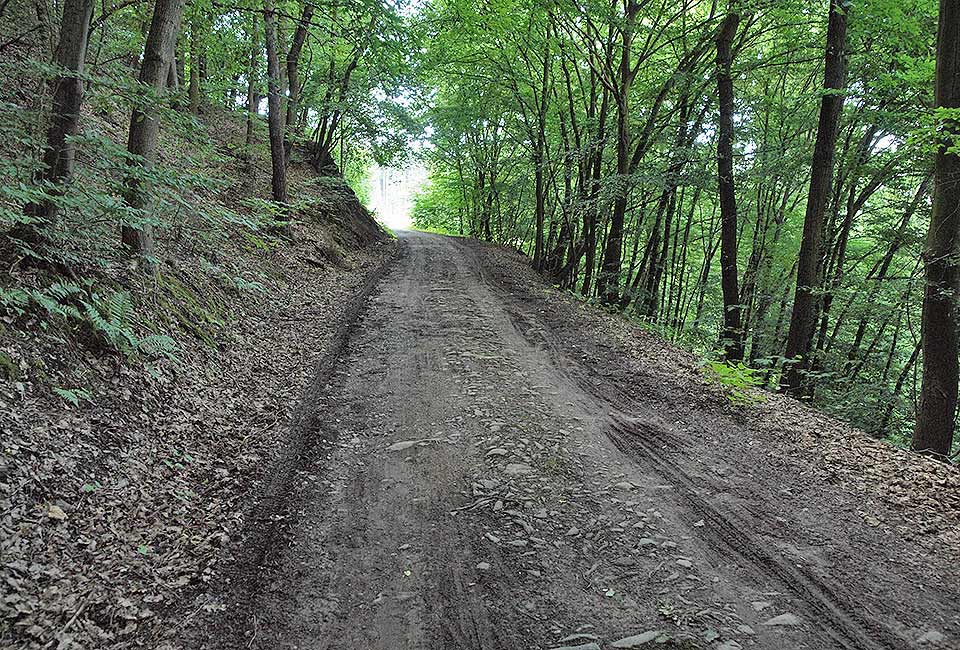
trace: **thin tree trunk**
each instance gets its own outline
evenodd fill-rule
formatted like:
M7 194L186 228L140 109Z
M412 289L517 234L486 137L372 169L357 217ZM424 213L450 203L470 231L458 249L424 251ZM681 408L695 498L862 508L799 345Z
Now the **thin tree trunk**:
M275 202L285 207L288 201L285 162L284 139L284 119L281 100L281 76L277 40L277 20L273 0L264 0L264 18L268 79L268 121L272 166L272 195Z
M164 90L168 69L171 64L178 31L186 0L157 0L140 70L139 81L147 92L159 94ZM159 119L153 107L147 106L143 108L135 108L131 117L128 140L128 151L135 156L130 164L137 167L151 167L155 161L160 125ZM133 225L129 224L122 226L122 242L131 253L139 255L141 269L151 274L155 269L153 227L148 222ZM134 169L127 177L125 184L125 198L128 205L141 214L150 208L150 190L142 183L142 169Z
M883 415L877 428L877 433L878 437L884 437L889 434L889 425L896 407L899 401L899 397L906 379L917 360L921 349L922 339L916 343L911 355L899 374L892 393L885 401L886 403L884 408Z
M249 63L247 75L248 79L247 100L247 114L245 138L245 143L248 148L253 144L254 125L260 99L257 91L258 83L258 63L260 59L261 49L258 26L259 22L257 13L253 12L251 20L251 42Z
M868 274L867 278L870 282L871 286L864 302L866 306L863 314L860 319L854 340L848 352L848 362L846 372L858 356L859 350L875 306L875 297L883 282L896 254L904 244L908 226L921 201L926 197L932 178L932 174L925 177L914 196L914 198L904 211L896 232L884 256L878 264L875 273ZM839 328L835 325L827 350L830 350L839 333Z
M617 156L617 186L607 239L598 277L598 293L603 304L614 305L619 301L623 232L624 221L629 193L630 158L629 97L633 80L635 75L631 67L631 52L634 25L641 6L634 0L624 0L625 23L622 29L622 40L616 99L618 111L616 148Z
M721 285L723 297L723 322L722 343L726 360L742 361L744 352L742 321L742 307L739 293L737 259L738 252L737 231L737 209L733 165L733 117L734 107L733 84L731 75L732 53L732 42L741 19L737 13L729 12L721 26L716 40L717 54L717 76L719 107L719 125L717 151L718 177L721 217Z
M312 0L306 0L286 57L286 68L288 88L288 97L286 111L285 155L287 163L291 154L296 127L296 116L299 105L301 90L301 82L298 69L300 55L307 36L314 11Z
M536 133L530 133L534 144L533 159L535 182L535 224L533 266L539 272L544 272L547 250L547 245L544 240L544 234L546 215L546 195L548 191L545 169L547 156L546 143L546 125L551 64L550 49L550 23L546 28L539 92L534 91L534 98L536 102Z
M924 258L925 266L925 289L923 302L921 338L923 357L923 369L919 410L912 443L913 450L945 456L951 451L954 431L958 388L957 292L960 288L960 263L957 258L960 239L960 157L955 148L960 138L960 130L954 118L941 121L943 132L936 156L934 200ZM936 107L955 110L960 108L960 4L954 0L940 0L936 74Z
M182 47L178 50L180 54L175 56L178 87L182 88L185 84L186 80L185 71L185 57L182 52ZM178 39L182 46L182 41L179 34Z
M589 201L584 213L585 267L583 283L581 289L581 296L588 298L594 293L594 270L596 266L597 240L597 221L601 191L601 182L603 155L606 141L606 122L609 110L610 93L604 88L601 92L601 98L594 155L590 172L590 179Z
M704 258L699 280L697 286L698 294L694 320L694 326L700 328L701 322L708 284L709 276L712 266L712 262L720 243L719 239L715 240L713 238L715 223L711 216L710 233L710 237L707 242L707 246L704 252Z
M781 389L797 398L802 397L805 391L804 371L810 366L810 351L816 323L817 310L816 303L820 280L818 269L825 209L828 202L832 181L838 126L843 106L847 72L846 49L847 20L850 7L842 0L831 0L827 33L823 95L821 103L801 245L798 260L797 281L785 355L788 360L781 382Z
M790 280L795 273L797 268L797 262L795 261L784 284L779 306L778 315L774 327L769 354L776 357L779 354L782 337L784 321L785 322L790 288ZM768 365L768 369L764 376L763 385L768 387L771 381L776 366L775 362Z

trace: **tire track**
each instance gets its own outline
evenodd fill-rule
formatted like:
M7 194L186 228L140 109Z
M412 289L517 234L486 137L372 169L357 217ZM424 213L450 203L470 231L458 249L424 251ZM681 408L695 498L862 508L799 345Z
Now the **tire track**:
M758 522L752 522L731 512L724 512L707 502L698 492L698 488L715 492L719 489L708 481L697 480L663 453L682 453L675 432L656 425L635 416L650 413L652 407L629 395L590 366L567 351L564 340L557 336L541 315L532 313L526 297L502 286L496 269L484 268L483 256L474 249L481 278L494 291L500 295L516 330L530 342L548 353L560 374L574 382L582 391L613 411L606 434L620 452L636 464L648 466L677 487L677 492L687 507L708 523L702 531L714 530L716 534L704 536L706 542L726 557L744 560L757 574L773 580L795 595L811 622L838 647L850 650L890 650L910 647L907 643L862 606L858 606L841 589L809 571L798 567L779 553L767 551L765 544L747 532L758 528Z
M607 434L620 451L636 462L649 464L662 476L672 482L688 507L709 524L703 530L717 532L707 537L707 541L720 550L746 560L763 575L773 577L800 598L810 620L842 648L872 650L907 647L904 643L866 611L860 614L847 597L838 594L836 589L811 572L800 568L782 556L768 551L745 531L756 528L752 522L745 521L733 514L723 512L706 502L697 492L695 482L677 465L658 452L645 438L652 435L662 438L664 434L655 425L616 417ZM825 625L827 619L832 625Z
M236 559L224 571L215 589L210 592L236 604L227 615L205 615L202 627L219 630L215 637L215 647L237 647L252 644L255 636L248 640L238 638L247 621L257 622L256 596L266 588L282 549L286 546L291 513L298 497L291 492L297 470L310 460L311 453L321 446L331 446L336 440L336 433L323 426L319 397L324 393L336 370L338 360L347 353L353 332L358 328L372 296L382 280L405 255L404 248L397 246L392 255L370 271L359 291L353 296L338 320L328 346L315 368L312 380L304 390L281 444L283 449L272 463L260 495L247 511L240 539L232 550ZM184 641L188 646L201 644L201 636L194 630L188 631Z

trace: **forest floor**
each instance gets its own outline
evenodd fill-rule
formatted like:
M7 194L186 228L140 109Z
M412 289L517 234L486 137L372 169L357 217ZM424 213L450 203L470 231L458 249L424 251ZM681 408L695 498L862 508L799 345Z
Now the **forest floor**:
M419 233L401 235L401 255L353 321L337 360L318 375L246 515L243 534L226 549L225 569L212 587L179 607L177 631L162 642L169 647L373 649L696 648L859 648L957 647L960 640L960 478L954 468L885 445L792 401L771 394L732 403L723 387L706 383L694 359L626 321L559 293L538 280L520 255L476 242Z

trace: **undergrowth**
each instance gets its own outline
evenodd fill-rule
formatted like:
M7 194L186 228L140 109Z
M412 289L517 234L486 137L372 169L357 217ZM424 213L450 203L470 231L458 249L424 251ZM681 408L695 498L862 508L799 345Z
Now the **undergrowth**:
M32 325L44 332L72 332L82 339L116 352L131 361L140 358L160 358L175 359L176 343L170 336L162 334L138 334L136 309L129 293L124 291L106 291L97 287L95 281L89 278L75 282L54 282L40 289L22 288L0 288L0 306L14 323L24 327Z
M70 383L73 372L83 370L70 350L84 349L95 354L112 356L126 364L176 363L188 336L213 349L220 345L234 304L254 295L268 296L272 285L248 256L271 257L283 243L277 227L286 217L268 197L260 168L267 169L266 125L256 120L256 145L242 145L245 116L209 106L203 119L170 105L155 107L163 124L157 161L152 165L137 165L123 144L132 106L147 100L128 76L87 75L81 134L73 137L77 159L74 179L63 192L35 181L45 135L43 106L0 100L0 254L7 260L0 271L0 375L7 380ZM157 275L142 278L120 243L120 229L124 226L153 226L157 241ZM325 180L293 178L296 213L325 192ZM124 184L132 172L150 192L147 208L136 211L123 200ZM51 200L59 209L53 224L34 222L24 209L28 203ZM85 391L60 385L49 389L74 406L91 399ZM22 223L41 228L42 241L29 244L14 234ZM62 367L53 380L44 369L53 349ZM12 72L21 62L0 63L0 78L9 78ZM48 77L56 71L38 65L32 73ZM26 258L39 262L28 266L19 263Z
M733 404L753 404L763 402L765 397L759 391L754 390L763 385L763 379L760 375L762 371L748 366L741 361L736 362L706 359L701 363L701 371L706 382L710 384L721 386L728 400Z

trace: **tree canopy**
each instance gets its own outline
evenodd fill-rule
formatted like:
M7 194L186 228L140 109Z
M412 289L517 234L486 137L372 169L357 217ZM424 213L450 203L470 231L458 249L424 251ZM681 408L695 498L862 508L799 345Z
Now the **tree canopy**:
M908 439L913 428L922 361L918 356L924 266L921 261L932 201L935 141L934 78L938 7L934 0L799 3L787 0L753 3L627 1L621 2L484 2L438 0L424 8L425 49L416 69L430 96L430 184L417 201L416 223L519 247L555 283L638 318L671 339L707 355L724 353L723 338L740 337L745 372L773 388L788 371L798 375L791 392L880 436ZM716 164L724 124L717 92L719 35L736 15L725 56L732 84L729 174L735 212L727 230ZM822 180L811 186L819 132L823 132L822 99L837 107L827 126L835 130L832 160L822 165ZM788 353L786 342L798 293L809 295L807 343ZM804 262L801 251L810 196L822 202L821 229L806 241L817 244ZM828 26L843 22L842 51L832 52L844 73L830 86ZM723 316L735 309L741 320L730 332ZM730 234L730 263L723 262L721 241ZM732 265L732 295L724 285L726 265Z

